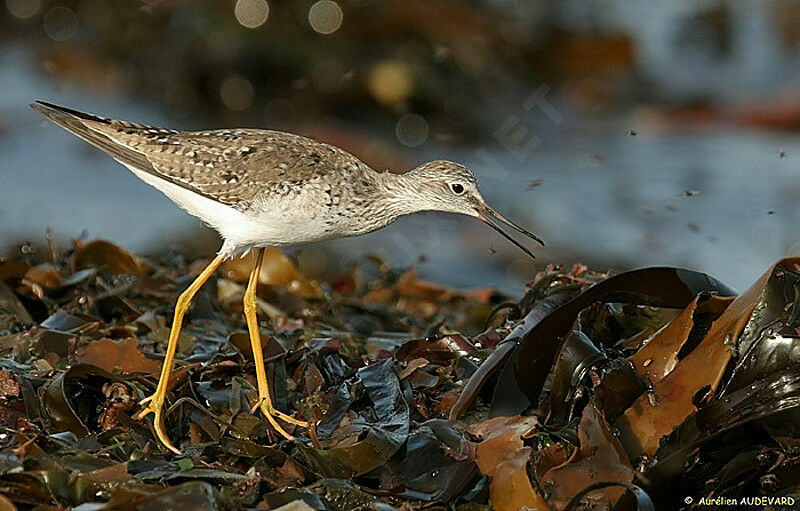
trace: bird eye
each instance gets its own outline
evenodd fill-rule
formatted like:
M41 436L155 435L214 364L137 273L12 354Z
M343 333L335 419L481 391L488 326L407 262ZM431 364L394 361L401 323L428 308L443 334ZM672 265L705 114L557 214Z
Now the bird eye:
M461 195L464 191L464 187L462 184L458 183L452 183L450 186L451 190L457 195Z

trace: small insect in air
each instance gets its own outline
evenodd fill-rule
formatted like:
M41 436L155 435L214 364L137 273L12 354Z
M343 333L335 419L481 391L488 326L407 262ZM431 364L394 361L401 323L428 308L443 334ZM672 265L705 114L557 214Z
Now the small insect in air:
M534 189L540 186L544 183L544 179L535 179L529 183L525 191L529 191Z

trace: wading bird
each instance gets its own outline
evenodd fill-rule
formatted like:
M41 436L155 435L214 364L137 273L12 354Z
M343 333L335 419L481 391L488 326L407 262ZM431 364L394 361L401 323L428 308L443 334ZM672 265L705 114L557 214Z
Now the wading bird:
M136 417L141 419L153 412L155 434L168 449L180 453L166 435L162 412L182 321L194 295L225 259L255 249L256 259L244 297L244 310L255 361L259 398L257 405L274 428L286 438L292 438L277 420L303 427L308 424L274 408L271 401L263 359L257 316L256 287L266 247L295 245L368 233L385 227L403 215L431 210L461 214L481 219L533 258L533 254L504 231L498 221L544 245L539 238L493 211L480 194L475 176L467 167L451 161L431 161L403 174L375 171L345 150L294 134L262 129L227 129L204 131L177 131L102 117L39 101L30 106L60 126L103 151L192 214L219 232L224 242L218 254L178 298L161 374L154 394L139 403L146 406Z

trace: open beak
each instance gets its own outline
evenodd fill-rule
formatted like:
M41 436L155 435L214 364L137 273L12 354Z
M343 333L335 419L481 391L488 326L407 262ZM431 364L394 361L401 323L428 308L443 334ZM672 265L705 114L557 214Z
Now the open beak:
M495 211L487 205L482 205L477 211L479 219L491 227L528 255L535 259L534 254L510 236L497 222L501 223L511 228L544 246L544 242L539 237L523 228L512 222Z

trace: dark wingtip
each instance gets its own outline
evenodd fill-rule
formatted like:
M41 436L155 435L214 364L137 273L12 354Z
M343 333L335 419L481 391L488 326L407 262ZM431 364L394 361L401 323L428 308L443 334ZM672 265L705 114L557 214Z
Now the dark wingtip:
M79 119L105 123L108 124L111 120L92 114L88 113L40 100L36 100L35 102L30 104L30 107L48 117L52 118L58 114L71 116Z
M46 110L45 103L37 100L33 103L30 103L29 106L33 109L37 111L42 112Z
M37 100L34 102L29 104L30 107L40 113L48 117L52 117L54 113L55 114L61 113L64 114L68 113L72 113L67 109L58 105L44 101Z
M30 104L31 107L38 110L40 109L63 110L67 110L67 109L58 105L44 101L40 100L35 100L35 102Z

